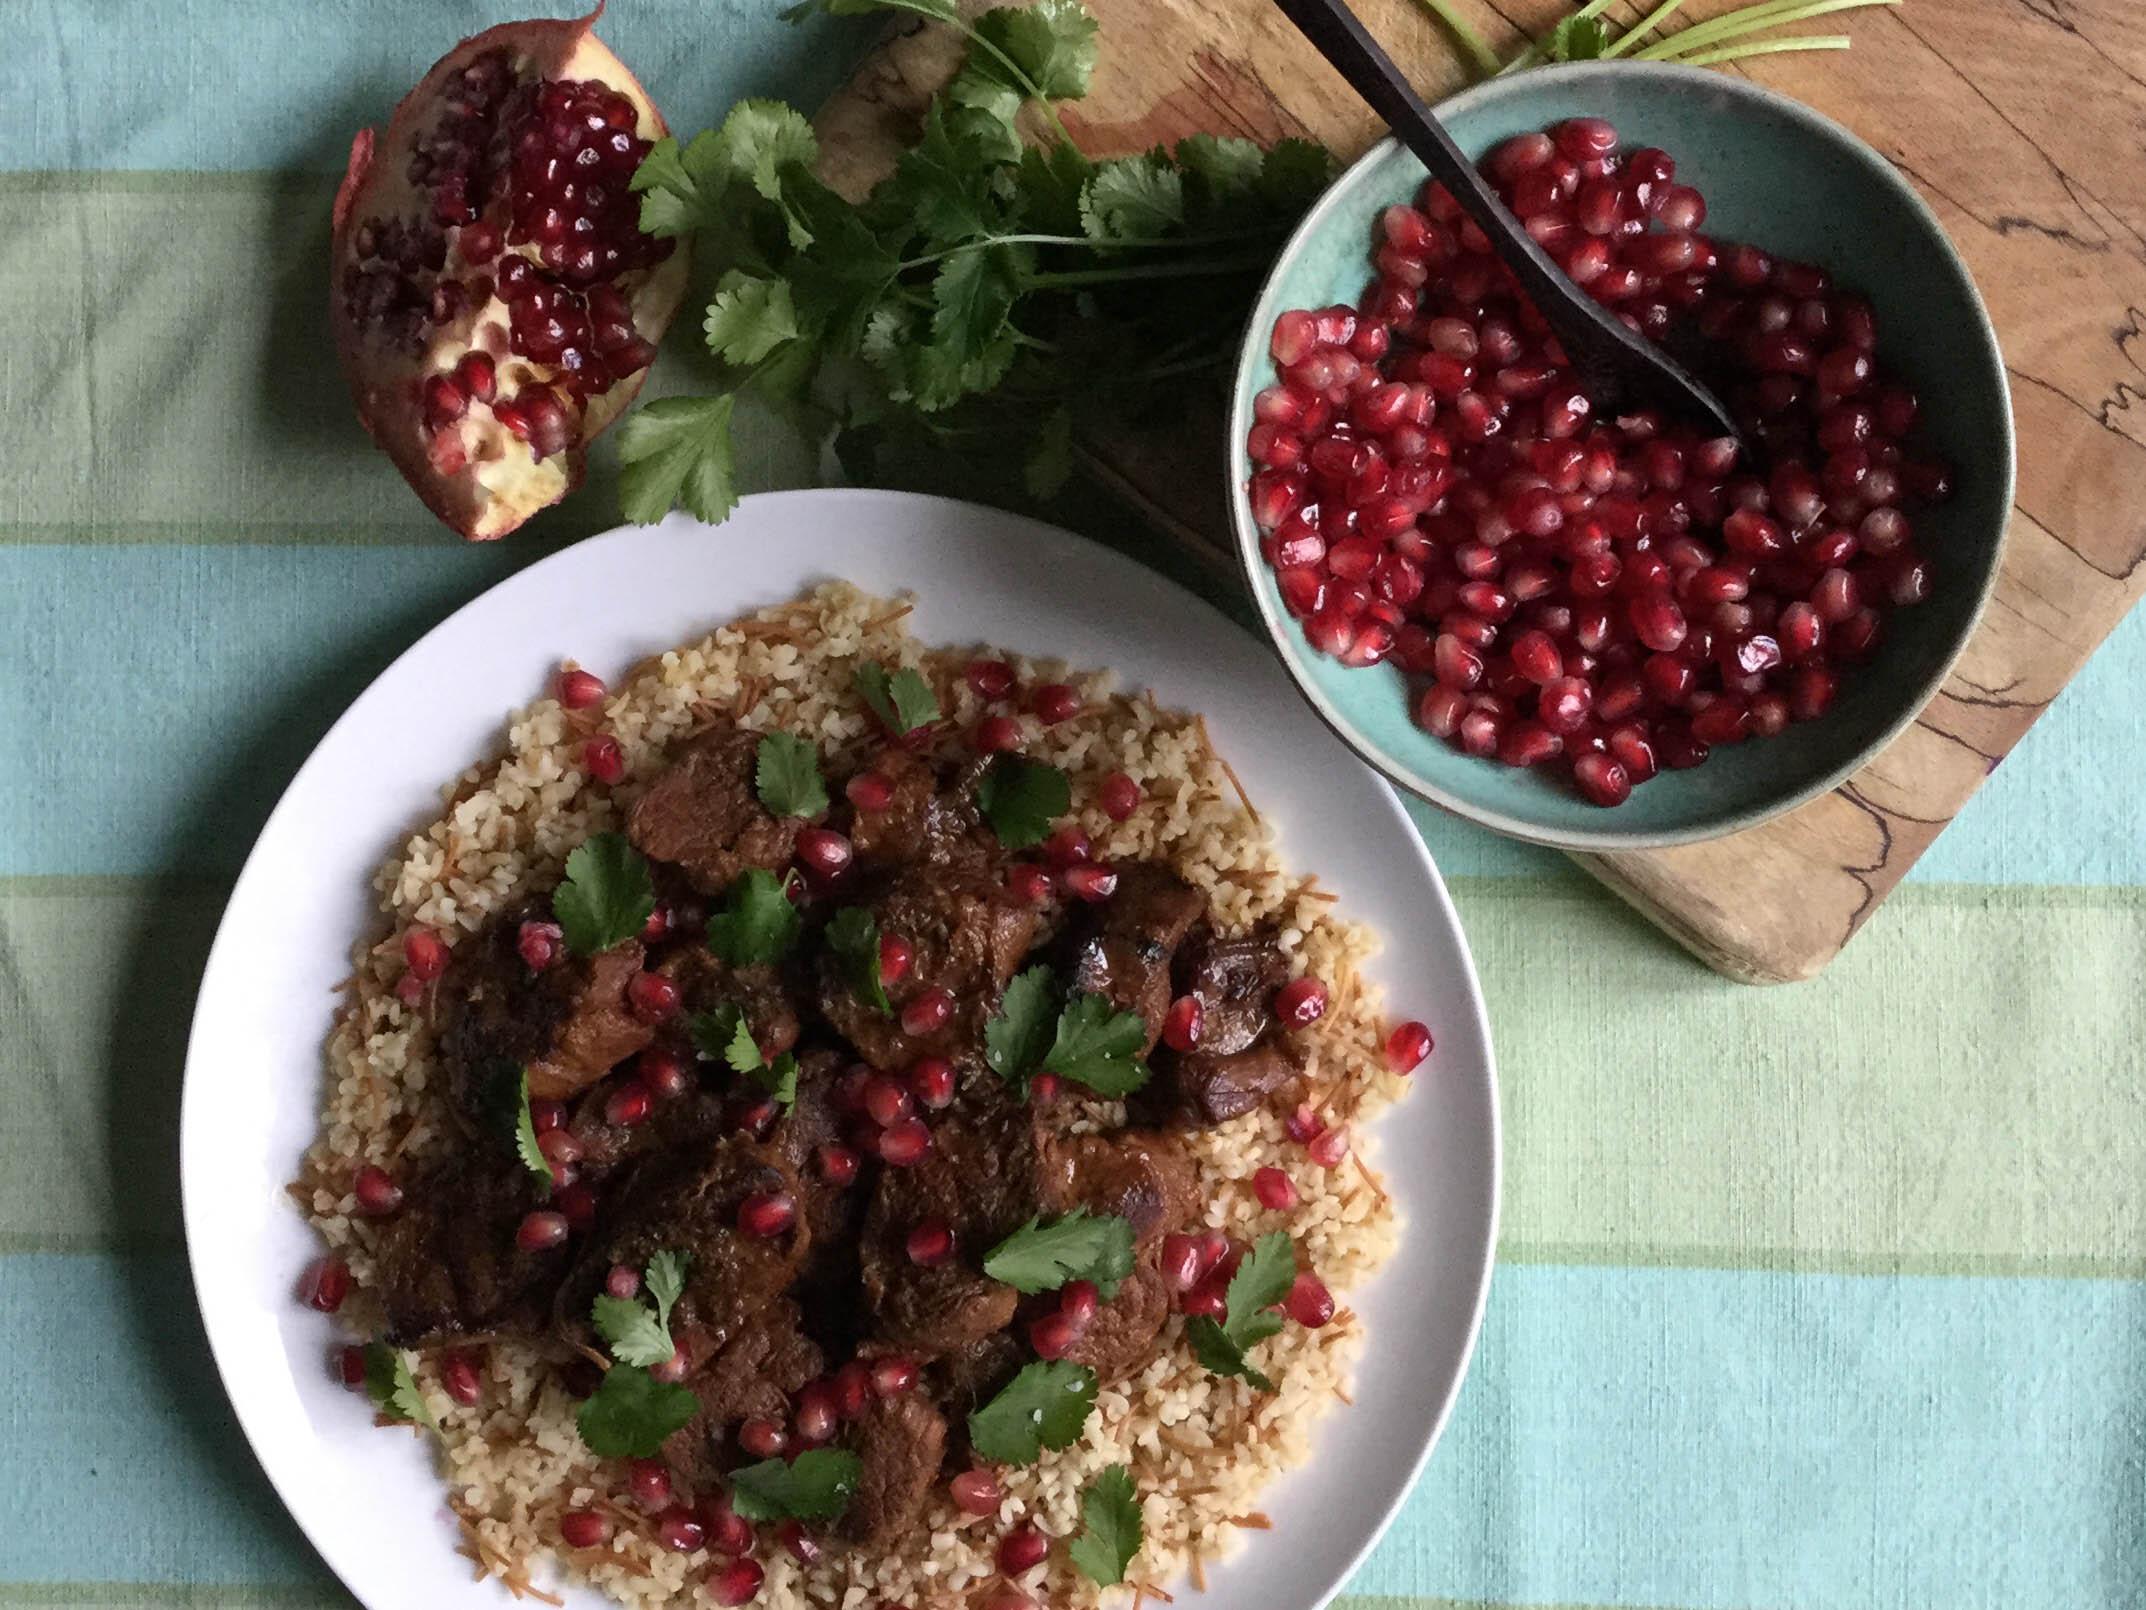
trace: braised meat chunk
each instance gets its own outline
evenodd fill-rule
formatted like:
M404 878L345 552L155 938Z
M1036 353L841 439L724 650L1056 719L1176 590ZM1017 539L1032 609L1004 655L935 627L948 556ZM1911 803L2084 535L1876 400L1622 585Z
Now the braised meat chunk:
M841 1522L842 1534L866 1546L887 1544L914 1526L932 1495L947 1442L947 1418L922 1394L912 1391L873 1402L855 1424L851 1444L860 1461L859 1482Z
M480 1117L493 1097L493 1081L502 1070L526 1069L532 1098L563 1100L605 1077L615 1065L652 1042L654 1031L631 1013L626 998L627 985L642 968L645 950L637 940L628 940L591 958L564 957L540 971L529 968L517 946L523 920L549 920L548 910L530 906L496 922L459 951L443 982L440 1011L440 1050L454 1097L466 1116Z
M1203 897L1168 869L1151 863L1133 863L1120 868L1116 892L1073 937L1071 985L1074 990L1102 996L1117 1009L1138 1014L1146 1025L1142 1056L1154 1049L1172 996L1171 961L1178 947L1206 907Z
M1142 1104L1172 1122L1193 1127L1212 1127L1247 1113L1301 1074L1303 1067L1279 1036L1271 1033L1248 1049L1232 1055L1215 1055L1203 1051L1176 1056L1156 1066L1156 1076L1142 1093Z
M533 1175L497 1141L457 1150L410 1183L404 1208L382 1223L374 1248L375 1283L387 1315L387 1340L397 1345L415 1345L455 1334L538 1327L569 1261L563 1247L533 1253L518 1246L515 1231L525 1216L543 1205L543 1191Z
M1151 1265L1143 1262L1128 1276L1110 1300L1099 1304L1093 1319L1064 1355L1068 1361L1093 1368L1107 1382L1125 1375L1152 1356L1155 1341L1171 1312L1172 1292L1164 1276Z
M1288 963L1271 933L1263 931L1235 938L1223 938L1207 927L1195 931L1178 956L1179 989L1196 997L1201 1005L1201 1031L1198 1050L1212 1056L1229 1056L1249 1049L1271 1023L1270 1003L1274 992L1288 977Z
M1137 1241L1147 1243L1194 1217L1197 1206L1194 1172L1178 1140L1153 1131L1128 1129L1109 1135L1093 1133L1057 1138L1046 1143L1045 1206L1060 1214L1080 1206L1095 1214L1121 1216L1130 1223Z
M801 1025L798 1009L774 966L733 967L701 944L678 946L656 969L678 986L683 1017L731 1004L742 1010L748 1027L763 1056L771 1060L794 1048L800 1039Z
M800 821L770 814L760 802L754 783L760 734L723 723L684 744L634 807L628 823L628 838L645 856L678 866L697 890L719 896L749 866L777 870L790 863Z
M695 1488L710 1489L725 1472L725 1442L740 1420L757 1417L783 1422L789 1414L789 1397L825 1370L824 1354L802 1328L797 1305L779 1300L757 1314L685 1383L700 1402L698 1413L663 1444L662 1455L671 1468Z

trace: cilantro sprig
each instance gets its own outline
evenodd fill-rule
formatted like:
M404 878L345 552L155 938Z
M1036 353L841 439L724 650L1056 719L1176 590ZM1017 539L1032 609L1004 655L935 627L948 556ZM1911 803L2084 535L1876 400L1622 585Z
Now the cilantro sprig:
M1081 1506L1083 1529L1068 1547L1070 1563L1100 1586L1112 1586L1123 1582L1128 1565L1143 1543L1144 1521L1129 1467L1120 1465L1101 1471L1083 1492Z
M655 896L648 864L622 833L606 832L590 836L567 857L565 878L553 894L553 909L570 949L579 956L595 955L639 934L655 907Z
M1013 755L1000 755L977 782L974 798L1004 848L1021 849L1040 843L1050 832L1051 824L1068 812L1071 804L1071 785L1065 773L1047 764Z
M798 1066L796 1055L785 1051L771 1062L764 1056L741 1007L728 1001L693 1016L687 1024L698 1054L710 1060L718 1060L755 1083L785 1111L795 1104Z
M762 804L772 815L810 818L828 810L829 800L820 771L820 756L815 746L795 734L773 730L762 737L756 749L755 787Z
M880 937L877 923L869 911L859 907L849 907L834 913L823 934L828 948L848 977L852 991L862 1001L884 1015L892 1015L893 1008L884 986L880 953Z
M1232 355L1242 317L1276 249L1333 172L1330 157L1308 141L1284 141L1267 153L1244 141L1197 137L1144 155L1097 163L1076 148L1052 103L1087 93L1097 57L1096 22L1076 0L1003 6L966 21L951 0L816 0L789 15L904 12L955 28L966 38L962 67L926 111L919 140L864 202L847 202L813 175L818 146L805 116L775 101L741 101L715 130L655 144L634 177L643 228L659 236L696 236L721 273L700 330L721 368L714 395L644 404L621 427L622 502L629 519L651 521L677 503L707 521L722 520L736 499L731 430L735 399L749 391L781 409L832 412L836 450L847 463L934 445L972 462L998 456L1020 464L1031 491L1048 497L1069 473L1075 427L1168 397L1172 382L1220 371ZM1016 123L1032 107L1050 132L1040 146L1025 145Z
M989 1251L982 1262L985 1274L1028 1295L1057 1290L1074 1279L1094 1281L1103 1300L1109 1300L1132 1270L1134 1240L1130 1223L1118 1215L1091 1215L1084 1209L1078 1209L1046 1226L1036 1216Z
M863 661L855 669L854 682L858 692L888 733L898 738L939 720L942 713L937 697L923 677L911 667L902 667L891 674L877 661Z
M1294 1247L1285 1231L1276 1231L1260 1238L1243 1260L1227 1288L1225 1317L1220 1321L1203 1315L1188 1322L1187 1335L1200 1362L1217 1375L1242 1377L1263 1393L1275 1390L1272 1380L1246 1360L1250 1349L1282 1329L1282 1319L1272 1310L1288 1293L1296 1274Z
M784 880L767 869L749 867L728 889L722 908L707 919L706 940L709 950L736 968L779 963L795 943L801 928L801 917L788 894Z
M621 1364L647 1366L661 1363L673 1357L676 1347L669 1329L670 1313L682 1292L690 1255L667 1249L654 1254L644 1272L643 1286L654 1307L635 1298L619 1298L604 1292L593 1300L591 1322L613 1355Z
M526 1068L508 1063L500 1066L491 1074L483 1092L483 1109L489 1121L508 1137L519 1160L534 1178L540 1190L549 1193L555 1178L547 1158L538 1146L530 1100Z
M775 1457L730 1473L732 1507L740 1517L753 1522L828 1519L842 1514L862 1477L860 1456L847 1450L821 1448L808 1450L789 1460Z
M1613 34L1609 23L1601 17L1611 0L1590 0L1558 19L1542 37L1532 40L1510 58L1503 61L1448 0L1418 0L1449 29L1479 78L1498 76L1546 61L1559 62L1629 57L1634 60L1678 61L1691 66L1717 65L1755 55L1850 48L1846 35L1778 35L1777 30L1829 14L1876 5L1897 5L1900 0L1758 0L1682 28L1642 48L1642 42L1659 30L1681 7L1685 0L1658 0L1635 23Z
M684 1385L657 1381L644 1367L620 1363L607 1370L598 1389L577 1411L577 1425L585 1445L601 1458L654 1457L666 1438L687 1424L700 1409L699 1398Z
M972 1449L984 1459L1007 1464L1033 1464L1043 1449L1062 1450L1077 1439L1094 1404L1098 1382L1094 1369L1062 1361L1039 1361L1025 1366L997 1395L967 1417Z
M1147 1034L1140 1015L1119 1010L1100 995L1077 993L1062 1001L1058 984L1049 967L1038 965L1014 977L1002 995L1000 1011L985 1025L985 1061L1001 1078L1023 1092L1035 1073L1047 1070L1107 1097L1122 1097L1144 1086L1151 1073L1138 1054Z
M373 1342L364 1347L364 1389L380 1414L392 1419L439 1429L437 1421L418 1388L407 1355L383 1343Z

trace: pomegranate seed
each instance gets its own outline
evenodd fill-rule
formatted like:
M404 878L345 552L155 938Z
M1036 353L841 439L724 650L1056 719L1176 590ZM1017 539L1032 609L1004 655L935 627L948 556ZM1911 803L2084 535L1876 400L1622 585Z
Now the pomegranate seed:
M414 927L405 932L403 947L405 962L409 974L425 984L435 981L444 973L448 959L448 948L439 936L430 929Z
M572 1182L556 1187L551 1199L558 1213L570 1227L582 1228L594 1221L597 1205L595 1195L586 1184Z
M748 1555L753 1551L756 1539L752 1525L737 1515L727 1492L716 1492L703 1497L698 1506L698 1514L706 1533L709 1546L717 1553L738 1556Z
M351 1281L348 1265L339 1257L329 1256L317 1260L308 1266L301 1279L298 1293L301 1301L317 1311L332 1314L340 1308L348 1293Z
M1335 1312L1335 1302L1327 1286L1311 1271L1299 1271L1281 1305L1289 1318L1303 1327L1313 1329L1321 1328L1331 1321Z
M556 923L530 919L521 923L517 936L517 951L524 964L533 972L547 971L565 952L563 929Z
M955 1069L947 1059L936 1057L924 1057L913 1064L908 1073L909 1088L917 1101L931 1109L943 1109L951 1103L956 1092L957 1081Z
M845 796L858 811L869 814L885 811L893 803L894 789L892 782L881 773L868 771L853 776L845 786Z
M584 1148L580 1138L568 1128L553 1126L539 1133L538 1147L555 1176L571 1172L573 1166L584 1155Z
M659 1513L669 1508L672 1496L672 1482L669 1470L660 1459L643 1458L631 1461L629 1468L629 1489L635 1502L650 1512Z
M854 1419L862 1415L870 1407L872 1392L869 1365L854 1359L840 1367L831 1382L839 1410L844 1419Z
M1007 889L1015 900L1036 907L1051 899L1055 886L1050 874L1045 868L1029 863L1018 863L1007 870Z
M1003 1500L1002 1490L995 1472L981 1468L972 1468L955 1474L948 1482L949 1495L957 1508L967 1514L981 1516L995 1514Z
M1631 794L1631 780L1623 765L1607 753L1588 753L1580 756L1574 761L1573 774L1581 792L1590 802L1599 806L1610 807L1622 804Z
M915 1385L919 1368L913 1359L896 1355L887 1355L874 1360L868 1365L871 1389L876 1396L883 1399L896 1397L908 1391Z
M1029 1086L1029 1099L1031 1104L1038 1107L1049 1105L1057 1099L1061 1090L1061 1082L1057 1074L1047 1071L1036 1074L1031 1080Z
M538 1210L530 1213L521 1220L516 1232L516 1244L523 1251L538 1252L557 1247L566 1240L569 1226L565 1214L557 1211Z
M1396 1025L1390 1032L1384 1044L1384 1057L1389 1070L1399 1074L1409 1074L1420 1064L1433 1048L1431 1031L1421 1021L1409 1020Z
M1310 1141L1307 1148L1308 1157L1316 1165L1324 1169L1334 1168L1347 1156L1349 1149L1349 1136L1347 1125L1335 1125L1323 1130Z
M759 1459L779 1458L789 1446L788 1432L780 1422L770 1418L756 1417L742 1421L737 1434L740 1447L747 1453Z
M1305 1144L1324 1128L1324 1123L1310 1103L1299 1103L1284 1119L1285 1132L1291 1140L1301 1144Z
M613 1523L601 1512L590 1510L570 1510L560 1515L559 1526L561 1538L569 1547L577 1549L591 1549L599 1547L610 1539Z
M634 975L628 982L625 993L629 1010L644 1023L659 1024L675 1016L682 1004L677 984L661 973L642 971Z
M1206 1264L1201 1238L1196 1235L1170 1233L1163 1238L1157 1267L1168 1285L1175 1291L1182 1293L1191 1290L1206 1273Z
M934 985L922 990L903 1005L899 1013L899 1021L902 1032L909 1037L918 1038L934 1034L946 1026L952 1016L955 1004L951 992L944 987Z
M1185 1294L1180 1304L1181 1310L1189 1316L1210 1318L1220 1320L1227 1315L1227 1278L1218 1278L1219 1271L1203 1277L1199 1283Z
M737 1225L740 1233L760 1239L772 1239L787 1233L796 1219L795 1200L786 1192L757 1192L747 1196L740 1205L737 1216Z
M965 670L965 679L977 697L987 702L995 702L1007 698L1014 690L1017 680L1015 671L1009 663L999 660L978 659L970 662Z
M653 1098L650 1091L635 1079L621 1084L612 1090L606 1099L604 1110L606 1121L614 1125L629 1127L645 1122L653 1110Z
M605 1277L605 1289L609 1296L623 1300L630 1300L638 1296L641 1288L641 1279L638 1273L628 1265L620 1264L611 1267Z
M1067 824L1055 830L1043 843L1042 850L1046 863L1053 868L1061 871L1070 866L1092 859L1092 846L1088 835L1076 825Z
M1163 1041L1176 1051L1189 1052L1196 1048L1201 1038L1204 1026L1204 1008L1198 996L1188 993L1175 999L1166 1011L1161 1032Z
M1000 1572L1008 1576L1018 1576L1042 1564L1049 1554L1049 1540L1033 1524L1024 1522L1009 1530L1001 1540L996 1551L995 1562Z
M1035 689L1030 700L1030 708L1040 721L1048 726L1070 719L1080 711L1081 703L1077 690L1067 684L1054 683L1043 685Z
M907 940L898 935L886 934L881 937L879 945L879 966L882 985L891 987L908 973L913 957L913 948Z
M838 881L849 871L853 857L853 847L848 837L831 829L807 825L798 831L795 849L797 863L812 877L824 885Z
M1041 1610L1034 1598L1017 1588L1010 1586L1002 1586L981 1602L980 1610Z
M690 1553L702 1547L705 1539L705 1529L690 1509L675 1507L663 1513L658 1519L657 1536L663 1546L675 1552Z
M1138 783L1123 771L1114 771L1104 777L1098 789L1098 799L1105 814L1115 821L1121 822L1128 819L1138 810L1142 797L1142 792Z
M594 781L605 786L614 785L625 777L626 768L623 753L616 739L608 734L599 734L587 740L582 749L582 767Z
M793 1420L798 1440L809 1445L819 1445L831 1441L839 1428L839 1408L832 1385L824 1379L807 1382L796 1394L793 1413Z
M972 734L972 746L980 753L996 753L1017 751L1023 746L1024 736L1017 720L1004 714L985 717L977 724Z
M366 1378L366 1349L357 1345L345 1345L332 1350L331 1361L334 1372L346 1388L354 1390L363 1388Z
M1085 902L1096 903L1109 899L1115 892L1119 877L1115 870L1102 864L1085 863L1068 867L1062 875L1062 881L1068 893Z
M913 1099L908 1089L893 1076L883 1073L873 1073L865 1083L863 1094L864 1109L874 1123L884 1128L909 1116L913 1107Z
M740 1557L710 1571L705 1580L706 1589L717 1606L734 1607L748 1605L758 1594L764 1579L763 1567L750 1558Z
M838 1188L844 1188L855 1182L861 1165L861 1159L858 1153L850 1147L836 1143L824 1143L815 1150L815 1160L820 1179Z
M1048 1360L1061 1359L1080 1338L1080 1328L1062 1311L1054 1310L1035 1319L1028 1327L1028 1341L1039 1357Z
M581 669L576 668L563 671L559 676L556 691L559 702L568 709L577 710L592 708L603 700L607 691L605 683L593 674Z
M1253 1192L1263 1207L1271 1211L1285 1211L1295 1207L1299 1198L1296 1188L1288 1173L1277 1167L1265 1166L1258 1169L1253 1176Z
M1059 1311L1083 1333L1093 1321L1100 1305L1100 1293L1095 1281L1077 1279L1068 1282L1059 1292Z
M360 1213L371 1218L390 1215L399 1209L404 1199L404 1191L384 1170L368 1163L360 1167L354 1179L352 1188Z
M912 1117L887 1127L880 1135L878 1150L881 1160L893 1166L904 1167L913 1165L929 1151L931 1140L930 1131L920 1119Z
M482 1396L482 1382L476 1355L465 1349L452 1349L442 1355L439 1365L442 1386L454 1401L465 1406L475 1405Z
M692 1083L692 1076L680 1055L669 1047L651 1046L641 1052L635 1061L635 1075L639 1082L652 1096L662 1100L672 1100L684 1094Z
M1318 1021L1325 1013L1328 1002L1328 992L1325 985L1316 978L1305 976L1288 981L1276 993L1273 1004L1275 1015L1285 1024L1302 1027Z

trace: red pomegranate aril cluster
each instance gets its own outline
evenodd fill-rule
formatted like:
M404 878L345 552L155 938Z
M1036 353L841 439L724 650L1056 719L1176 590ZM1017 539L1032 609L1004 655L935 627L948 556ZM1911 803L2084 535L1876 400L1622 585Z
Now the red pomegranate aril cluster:
M1734 376L1726 394L1760 462L1740 464L1733 440L1707 437L1648 411L1601 420L1544 323L1440 185L1380 215L1374 253L1378 275L1358 306L1288 311L1276 320L1269 347L1280 378L1254 400L1249 499L1282 599L1315 649L1354 667L1390 662L1417 684L1410 707L1423 729L1468 753L1520 767L1562 765L1586 800L1612 807L1661 771L1702 764L1712 746L1772 735L1831 706L1843 667L1867 656L1882 633L1883 611L1927 598L1931 567L1915 545L1912 506L1950 494L1951 470L1908 449L1917 399L1879 371L1871 303L1834 287L1825 271L1703 236L1705 203L1660 149L1619 150L1612 125L1579 117L1499 146L1483 164L1530 232L1587 292L1651 339L1689 323Z

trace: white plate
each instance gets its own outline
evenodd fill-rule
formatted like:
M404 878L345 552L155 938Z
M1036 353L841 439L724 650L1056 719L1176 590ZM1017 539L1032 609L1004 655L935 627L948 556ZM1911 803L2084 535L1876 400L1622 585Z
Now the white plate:
M1264 1503L1276 1525L1210 1578L1204 1603L1234 1610L1308 1610L1333 1594L1387 1524L1436 1440L1467 1364L1489 1278L1497 1212L1498 1118L1488 1026L1468 952L1442 883L1389 788L1327 733L1266 650L1207 605L1118 554L1036 522L956 502L879 492L821 491L749 497L720 531L679 517L579 543L501 583L427 634L354 702L298 773L265 827L233 892L204 975L189 1046L180 1135L184 1218L196 1289L213 1352L243 1428L283 1501L330 1566L371 1610L507 1604L498 1584L472 1582L427 1451L416 1437L376 1432L368 1403L330 1379L331 1322L294 1301L293 1285L317 1244L284 1189L315 1131L325 1039L352 938L373 919L370 875L400 837L438 814L440 784L495 748L505 713L529 701L566 654L605 674L830 576L882 593L915 591L914 629L926 642L983 642L1117 670L1125 684L1206 714L1216 742L1281 831L1284 855L1386 935L1376 973L1394 1013L1426 1020L1438 1043L1406 1099L1377 1125L1377 1156L1410 1221L1398 1254L1372 1285L1349 1298L1370 1329L1351 1410L1338 1405L1318 1434L1315 1463L1277 1484ZM584 1589L573 1606L605 1603Z

